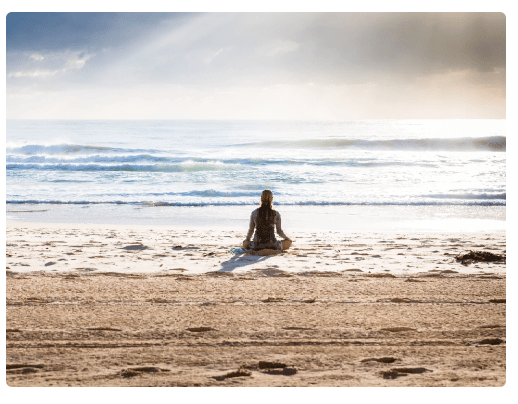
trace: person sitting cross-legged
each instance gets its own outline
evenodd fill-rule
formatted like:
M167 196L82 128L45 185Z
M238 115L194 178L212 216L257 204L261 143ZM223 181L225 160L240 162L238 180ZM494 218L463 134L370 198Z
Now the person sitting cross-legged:
M249 230L246 238L243 242L243 249L261 250L263 249L286 250L292 245L292 240L285 235L281 227L281 218L279 213L272 208L273 202L273 192L270 190L264 190L261 195L261 206L253 211L250 218ZM279 235L284 240L277 240L275 236L275 229ZM251 241L253 233L255 235Z

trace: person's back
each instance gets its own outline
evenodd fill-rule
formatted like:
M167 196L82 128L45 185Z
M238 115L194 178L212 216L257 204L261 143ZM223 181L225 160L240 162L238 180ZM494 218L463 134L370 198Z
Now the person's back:
M268 206L261 206L258 211L256 222L256 239L257 245L253 249L259 249L268 248L277 249L277 241L275 235L275 221L277 212Z
M261 197L261 206L252 212L250 222L249 231L243 245L244 249L251 248L255 250L268 249L274 249L279 250L291 247L291 240L282 232L280 214L272 208L273 200L273 193L269 190L263 190ZM276 239L275 234L275 229L280 236L284 238L282 242ZM250 242L251 237L255 230L255 234L252 242Z

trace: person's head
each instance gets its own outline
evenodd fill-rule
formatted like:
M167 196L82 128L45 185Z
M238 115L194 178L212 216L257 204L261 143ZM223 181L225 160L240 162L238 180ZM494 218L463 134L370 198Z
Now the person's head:
M270 190L263 190L261 196L261 206L267 206L270 208L272 208L273 202L273 192Z

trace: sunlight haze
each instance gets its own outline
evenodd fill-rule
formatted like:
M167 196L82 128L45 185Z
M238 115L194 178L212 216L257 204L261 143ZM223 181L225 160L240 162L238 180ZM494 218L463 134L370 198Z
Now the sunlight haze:
M7 119L256 119L317 120L437 118L505 118L506 55L505 50L505 15L501 13L9 13L7 17Z

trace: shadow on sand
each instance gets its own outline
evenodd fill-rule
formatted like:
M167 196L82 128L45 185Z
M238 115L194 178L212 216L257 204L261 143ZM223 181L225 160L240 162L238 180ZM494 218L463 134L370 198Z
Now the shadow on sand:
M248 253L235 253L230 259L221 263L221 268L216 272L231 272L235 270L235 269L265 261L269 258L278 254L266 255L255 255Z

